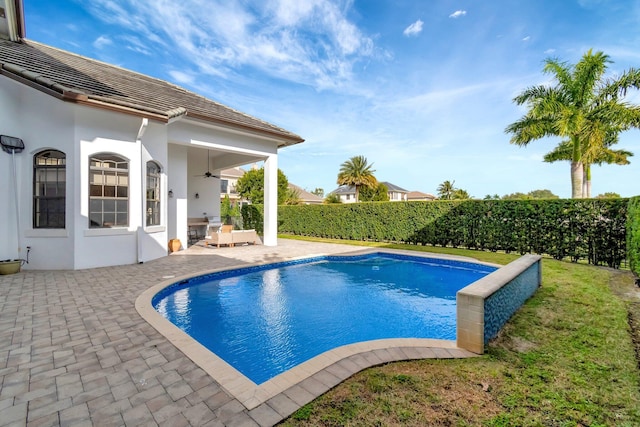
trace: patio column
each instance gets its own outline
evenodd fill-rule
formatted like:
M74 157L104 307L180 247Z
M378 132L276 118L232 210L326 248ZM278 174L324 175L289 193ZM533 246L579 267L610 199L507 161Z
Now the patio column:
M277 154L271 154L266 158L264 165L264 213L264 229L263 244L267 246L277 246L277 229L278 185L278 175Z

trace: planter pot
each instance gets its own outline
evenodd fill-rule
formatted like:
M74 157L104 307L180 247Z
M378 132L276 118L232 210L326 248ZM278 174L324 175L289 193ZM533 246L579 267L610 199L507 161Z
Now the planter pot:
M182 246L182 245L179 239L171 239L169 242L169 248L170 252L176 252L180 250Z
M20 260L2 260L4 261L0 261L0 275L5 275L18 273L20 270L21 265L22 261Z

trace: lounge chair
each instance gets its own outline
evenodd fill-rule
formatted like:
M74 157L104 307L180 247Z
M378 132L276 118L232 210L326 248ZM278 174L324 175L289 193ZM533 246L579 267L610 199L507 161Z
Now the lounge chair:
M248 230L239 230L231 232L233 244L242 244L246 243L255 245L259 240L258 236L255 230L252 229Z
M208 236L206 236L204 241L206 246L210 244L216 245L218 248L222 245L226 245L233 246L232 233L233 225L222 225L216 232L212 229Z

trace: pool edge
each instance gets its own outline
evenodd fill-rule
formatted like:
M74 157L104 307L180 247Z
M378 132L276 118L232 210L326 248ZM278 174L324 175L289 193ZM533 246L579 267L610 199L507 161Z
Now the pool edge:
M219 357L162 316L153 308L152 301L155 295L163 289L180 281L200 275L236 269L238 267L226 267L169 278L149 288L139 295L135 302L135 307L141 317L216 381L220 386L249 410L253 409L279 395L283 394L300 407L334 387L357 372L373 366L396 361L435 358L463 358L479 356L474 353L458 347L455 340L420 339L413 338L372 340L338 347L323 353L259 385L256 384ZM377 253L403 254L417 257L459 260L500 267L496 264L484 263L468 257L375 248L368 248L330 256L350 256ZM319 256L329 256L320 254L288 258L291 261ZM260 266L268 263L254 263L242 267ZM300 394L300 387L307 392Z

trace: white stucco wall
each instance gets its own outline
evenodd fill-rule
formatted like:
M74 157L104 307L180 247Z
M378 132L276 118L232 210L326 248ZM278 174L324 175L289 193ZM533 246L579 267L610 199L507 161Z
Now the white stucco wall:
M28 265L24 265L23 269L64 269L73 267L73 229L70 225L67 215L67 229L33 229L32 201L33 185L33 155L45 149L55 149L65 152L68 164L72 164L76 158L73 148L73 129L68 125L73 120L73 106L59 101L52 97L43 95L35 90L19 84L0 75L0 133L21 138L25 144L25 150L16 156L20 214L20 227L21 253L17 254L16 221L11 160L11 156L0 151L0 176L3 184L0 188L0 199L6 201L1 208L0 223L0 235L4 236L0 241L0 259L15 258L26 258L27 246L31 247ZM72 168L67 167L67 194L71 194L78 180ZM67 212L72 211L72 199L67 196L66 205Z
M0 259L27 258L26 248L30 246L29 263L22 269L78 269L144 262L167 255L167 241L177 237L186 246L188 217L220 216L220 181L216 178L202 178L202 174L208 170L217 174L222 169L268 159L277 166L277 141L232 129L225 129L183 117L176 119L170 124L148 121L144 134L139 134L143 119L139 117L62 101L0 75L0 134L14 136L24 140L26 147L23 153L16 154L17 188L13 185L12 160L10 155L0 151L0 209ZM89 228L89 157L97 153L114 153L129 160L129 223L127 227ZM33 155L45 149L55 149L66 153L66 227L62 229L33 229ZM161 226L146 227L144 214L146 207L146 162L152 159L162 166L163 177L161 187ZM273 223L265 227L269 234L264 241L269 244L276 243L276 207L264 215ZM18 191L20 227L18 231L14 200L14 187ZM208 151L213 152L211 166L207 164ZM167 197L170 189L174 197ZM269 197L277 197L273 191Z
M168 159L165 124L150 121L141 140L137 140L142 118L111 112L64 102L4 77L0 77L0 127L2 133L23 139L26 147L23 153L16 154L21 230L20 234L21 252L17 251L15 203L5 203L0 206L0 236L0 259L27 258L26 248L30 246L29 261L22 269L76 269L103 266L127 264L151 260L167 254L167 222L168 218L166 198L162 204L162 226L145 228L143 213L146 202L144 186L146 182L146 162L152 158L163 167L165 194ZM129 226L125 228L90 229L88 218L88 172L89 156L99 152L115 153L129 159ZM34 229L32 225L33 155L45 149L55 149L66 153L66 229ZM0 178L5 185L0 186L0 198L13 201L11 156L0 152Z

